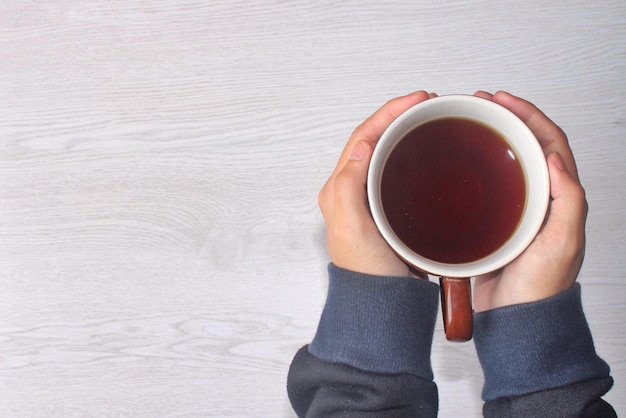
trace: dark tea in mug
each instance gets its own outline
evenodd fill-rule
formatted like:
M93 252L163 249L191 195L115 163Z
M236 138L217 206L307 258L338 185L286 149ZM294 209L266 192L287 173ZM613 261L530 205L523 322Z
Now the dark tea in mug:
M429 121L413 129L398 142L389 155L382 172L380 191L381 205L390 227L401 241L416 253L436 262L454 264L469 263L488 256L497 250L512 236L519 224L526 205L526 184L524 172L515 151L499 133L484 124L467 118L445 117Z

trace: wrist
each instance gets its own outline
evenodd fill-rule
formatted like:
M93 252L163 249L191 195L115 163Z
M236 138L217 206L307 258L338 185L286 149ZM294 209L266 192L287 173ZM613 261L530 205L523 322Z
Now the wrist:
M424 280L416 280L410 277L395 277L366 275L343 269L330 263L328 297L322 314L316 335L309 348L309 352L321 360L349 365L364 370L382 373L410 373L427 380L432 380L433 376L430 360L430 353L438 309L439 293L437 284Z
M562 386L590 379L608 376L608 367L596 354L591 335L582 307L579 284L575 284L572 288L553 297L536 302L508 306L474 314L474 341L485 378L483 397L487 401L506 396L517 396L538 391Z

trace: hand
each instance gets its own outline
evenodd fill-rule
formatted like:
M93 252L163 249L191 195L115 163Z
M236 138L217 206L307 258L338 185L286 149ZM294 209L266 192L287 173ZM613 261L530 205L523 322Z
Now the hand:
M555 295L570 288L575 282L583 261L585 244L585 226L587 207L584 190L580 184L573 155L564 132L531 103L504 92L498 92L493 95L485 92L476 92L476 96L491 100L509 109L524 121L537 138L542 147L547 159L550 178L551 200L547 221L531 245L514 261L499 271L484 275L476 278L474 289L474 307L477 312L504 306L541 300Z
M388 102L355 129L342 153L337 166L319 194L319 205L325 220L329 253L332 261L336 266L361 273L386 276L409 276L409 267L399 259L380 234L370 214L367 202L366 186L368 167L373 150L382 133L398 116L411 107L429 98L429 94L423 91L419 91L406 96L396 98Z

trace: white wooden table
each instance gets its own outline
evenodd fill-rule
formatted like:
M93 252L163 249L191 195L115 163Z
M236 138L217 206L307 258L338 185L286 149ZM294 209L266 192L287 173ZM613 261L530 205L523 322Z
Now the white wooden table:
M278 1L226 0L157 2L142 0L28 2L8 0L0 1L0 417L292 417L285 389L287 368L295 351L312 338L325 297L327 258L323 225L315 199L353 128L387 99L422 88L442 94L504 89L533 101L568 132L590 203L587 255L581 277L585 307L599 354L610 363L617 384L607 397L621 415L626 413L626 284L625 229L626 127L626 3L621 0L556 2L476 1ZM480 417L482 376L472 344L445 343L439 322L433 349L433 361L443 417Z

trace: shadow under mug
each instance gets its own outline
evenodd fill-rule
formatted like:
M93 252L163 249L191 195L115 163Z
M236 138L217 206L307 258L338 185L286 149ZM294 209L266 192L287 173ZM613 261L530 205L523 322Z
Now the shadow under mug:
M409 266L440 278L442 310L446 338L451 341L466 341L471 339L473 331L473 316L470 278L497 271L517 258L531 243L543 224L548 206L550 194L549 177L545 156L537 140L528 127L514 114L507 109L489 100L467 95L448 95L429 99L414 106L398 117L385 131L376 145L369 168L367 186L369 203L372 216L381 234L391 247ZM525 201L519 222L509 238L494 251L479 259L460 262L445 262L434 260L415 251L400 238L399 233L392 228L384 207L382 178L390 156L396 147L411 131L427 123L442 118L467 119L488 127L506 141L515 154L523 172L525 188Z

